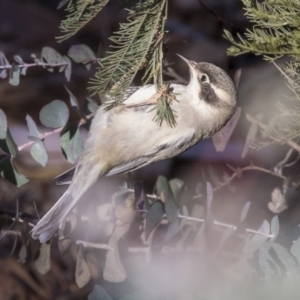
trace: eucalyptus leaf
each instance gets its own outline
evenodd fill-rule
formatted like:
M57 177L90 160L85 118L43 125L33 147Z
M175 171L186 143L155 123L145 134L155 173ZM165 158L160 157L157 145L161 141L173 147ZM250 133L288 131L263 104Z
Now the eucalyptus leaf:
M9 83L14 86L15 86L19 85L20 79L21 70L19 66L13 62L12 67L10 70Z
M249 211L249 210L251 203L249 200L248 202L246 202L242 210L240 221L243 222L245 219Z
M26 120L29 131L29 136L39 138L37 139L42 139L44 135L44 133L37 125L30 115L27 114L26 116Z
M72 125L74 126L69 126L64 130L62 132L60 138L60 143L64 154L67 159L70 163L75 163L77 160L83 149L83 143L82 138L80 134L78 125Z
M280 229L278 215L276 215L272 218L271 223L271 235L272 233L274 237L271 239L275 240L277 237L279 233L279 227Z
M282 246L277 243L272 243L272 247L275 252L276 252L277 256L280 260L286 269L287 273L291 275L291 277L293 273L298 273L298 275L300 274L295 261L294 257L290 254L286 248Z
M68 52L68 56L72 58L76 63L81 63L86 64L86 68L89 69L90 67L89 61L90 62L96 60L96 57L94 53L87 45L82 44L79 44L71 46Z
M233 229L228 227L229 228L226 228L220 240L219 244L216 249L215 253L218 253L228 239L232 234L233 233Z
M155 201L151 206L149 211L146 217L145 234L146 239L148 238L150 234L153 230L160 222L163 219L164 215L164 207L161 201Z
M23 64L24 62L22 58L18 55L14 55L14 60L19 64Z
M87 104L88 109L91 113L95 114L99 107L99 106L92 98L86 97L87 102L88 100L88 106Z
M33 137L29 137L36 142L34 144L31 148L30 152L33 158L40 164L44 167L45 167L48 161L48 156L47 151L44 145L43 141L39 140L40 139Z
M64 73L67 80L69 83L71 76L72 70L72 66L71 61L67 56L63 56L63 59L65 63L66 61L67 65L64 69Z
M123 226L116 226L114 231L111 237L110 238L108 245L110 246L112 250L107 251L105 264L104 267L103 274L103 278L107 281L117 283L117 282L121 282L125 280L127 276L126 272L120 258L119 249L118 243L121 237L122 237L126 234L130 227L130 224L126 224Z
M76 263L75 276L75 281L78 287L81 288L85 286L90 281L91 277L91 271L83 255L83 251L81 246L80 246L77 253Z
M34 262L35 267L38 271L40 273L43 275L50 271L51 267L50 254L51 244L43 243L42 243L40 247L40 253L38 259L35 261Z
M25 76L28 68L26 67L22 67L21 70L21 75Z
M296 260L297 258L299 265L300 263L300 236L293 244L291 247L290 251L295 258L296 256Z
M50 103L46 105L41 109L40 114L40 119L41 123L47 127L52 128L57 128L65 126L68 120L69 116L69 111L67 106L63 101L59 100L55 100Z
M88 300L113 300L113 298L107 293L103 287L97 284L94 287L93 291L88 295Z
M169 183L170 187L175 199L175 200L177 207L180 199L180 197L184 188L184 182L181 180L176 178L169 181Z
M70 103L72 107L73 108L77 111L75 112L79 112L79 106L78 101L77 99L71 91L65 86L64 86L69 95Z
M0 52L0 66L9 66L10 64L5 55L1 50ZM7 70L5 69L0 69L0 78L4 78L3 79L7 77Z
M56 64L63 63L64 61L62 55L57 52L57 51L50 47L44 47L42 50L41 54L41 58L45 60L47 63L52 64Z
M159 176L156 183L156 190L159 197L165 205L165 209L167 218L171 223L176 222L176 221L178 217L178 212L174 197L171 189L169 184L167 180L164 176Z
M18 153L18 148L12 137L9 129L7 128L6 136L5 139L0 139L0 148L5 152L13 157L16 157Z
M7 119L5 114L3 110L1 108L0 111L0 139L4 139L6 138L7 128Z
M211 209L213 197L213 190L211 185L208 181L207 183L207 212L206 217L208 220L211 216Z
M249 240L247 241L246 242L243 248L243 252L246 253L253 253L258 250L263 243L266 242L269 237L268 235L270 234L270 225L268 221L264 220L263 224L261 226L258 230L258 232L261 232L261 234L255 233L251 236Z

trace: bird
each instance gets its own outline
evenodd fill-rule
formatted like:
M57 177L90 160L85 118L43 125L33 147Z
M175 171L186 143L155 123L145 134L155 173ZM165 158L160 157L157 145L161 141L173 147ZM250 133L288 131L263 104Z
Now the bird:
M66 191L55 204L33 228L31 232L32 238L44 243L50 239L84 193L102 176L109 176L132 171L152 163L173 157L185 151L202 140L208 138L221 129L233 115L237 106L237 91L234 83L225 71L212 63L202 62L197 63L180 55L178 56L189 66L190 78L187 85L171 83L170 88L175 98L170 105L176 116L176 126L172 127L165 122L159 124L153 120L156 113L151 102L157 92L155 84L150 84L127 91L125 99L122 103L107 111L103 105L98 108L92 121L84 149L75 168L74 175Z

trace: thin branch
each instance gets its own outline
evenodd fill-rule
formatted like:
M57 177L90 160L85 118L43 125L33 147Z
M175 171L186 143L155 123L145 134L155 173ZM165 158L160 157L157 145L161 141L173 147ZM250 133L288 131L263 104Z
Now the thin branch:
M188 216L182 215L178 213L178 218L183 219L194 222L203 223L205 223L205 220L201 218L197 218ZM217 226L228 228L231 228L234 232L237 228L237 226L230 224L225 223L214 220L213 224ZM273 238L274 236L275 235L264 233L266 232L261 232L256 230L250 229L246 229L245 231L250 233L257 234L269 237L269 238ZM141 251L136 250L135 252L146 252L146 249L148 248L137 248ZM139 210L139 212L143 213L147 213L150 211L146 210ZM164 213L163 218L166 219L167 219L166 215ZM131 248L134 249L136 248Z
M106 244L99 243L95 243L81 240L77 240L76 243L78 245L83 245L83 247L87 247L99 249L108 250L113 250L113 248Z
M40 139L42 140L57 133L60 133L64 128L63 126L52 131L45 133ZM18 147L19 152L20 151L34 144L36 142L34 141L30 141ZM87 120L91 119L94 115L95 114L91 114L87 116L86 115L86 119L81 119L79 123L79 126L81 126L85 124Z
M36 62L34 63L25 63L17 64L18 67L21 68L38 67L38 66L47 67L59 67L66 66L69 64L67 63L48 63ZM0 66L0 70L5 69L11 69L16 65L10 65L11 64L7 65L2 65ZM88 64L92 62L99 61L96 59L92 59L90 60L85 62L84 64Z

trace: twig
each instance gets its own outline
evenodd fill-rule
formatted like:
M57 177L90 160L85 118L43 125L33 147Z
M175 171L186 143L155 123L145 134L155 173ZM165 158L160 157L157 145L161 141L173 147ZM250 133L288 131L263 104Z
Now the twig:
M77 240L76 243L78 245L83 245L83 247L89 247L98 249L109 250L113 250L113 248L106 244L97 243L89 242L81 240Z
M189 221L201 223L205 223L205 221L204 219L187 216L179 214L178 213L178 218L183 219L189 220ZM230 224L225 223L214 220L213 224L217 226L228 228L231 228L233 231L237 230L237 226ZM264 233L266 232L262 232L251 229L246 229L245 231L250 233L257 234L269 237L269 238L273 238L274 236L275 235ZM146 248L138 248L141 251L136 250L136 252L146 252ZM147 213L150 211L146 210L139 210L139 212L143 213ZM165 214L164 213L163 217L165 220L167 218ZM132 248L132 249L136 249L136 248ZM134 251L135 250L131 251L134 252Z
M247 120L251 122L252 123L256 124L261 128L265 130L269 129L268 128L268 125L265 124L259 120L247 113L246 116ZM300 153L300 145L291 140L289 140L285 142L292 148L298 152Z
M246 232L257 234L269 237L270 238L274 238L274 235L273 234L269 234L262 232L261 232L254 230L250 229L246 229Z
M24 63L18 64L16 65L20 68L24 68L40 66L45 67L59 67L66 66L69 64L67 63L47 63L37 62L35 63ZM1 67L0 65L0 70L5 69L13 69L11 68L15 65L2 65ZM97 59L94 59L84 62L84 64L88 64L97 61Z
M67 63L58 63L54 64L48 63L25 63L21 64L17 64L17 66L20 68L25 68L37 66L50 67L57 67L66 66L69 64ZM2 65L1 67L0 65L0 70L3 69L10 69L14 66L12 65Z
M60 133L63 129L65 127L61 127L46 133L40 138L42 140L57 133ZM36 142L32 141L30 141L24 144L19 146L18 149L20 151L34 144ZM81 119L79 123L79 126L81 126L86 123L86 121L85 119ZM95 114L91 114L87 116L86 117L87 120L93 117L94 115Z

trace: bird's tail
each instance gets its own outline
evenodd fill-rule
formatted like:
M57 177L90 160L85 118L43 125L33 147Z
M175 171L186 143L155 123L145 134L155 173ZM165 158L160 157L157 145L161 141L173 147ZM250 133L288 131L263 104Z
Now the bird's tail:
M32 230L31 234L34 239L39 239L41 243L47 242L54 234L57 229L67 216L73 208L80 198L83 193L93 184L94 184L101 172L101 169L99 165L93 165L92 167L82 166L77 168L73 181L68 189L57 202L50 210L35 226Z
M41 243L47 242L54 234L61 222L65 219L78 200L71 195L69 190L67 190L52 208L48 212L37 224L31 231L32 237L35 239L39 239Z

